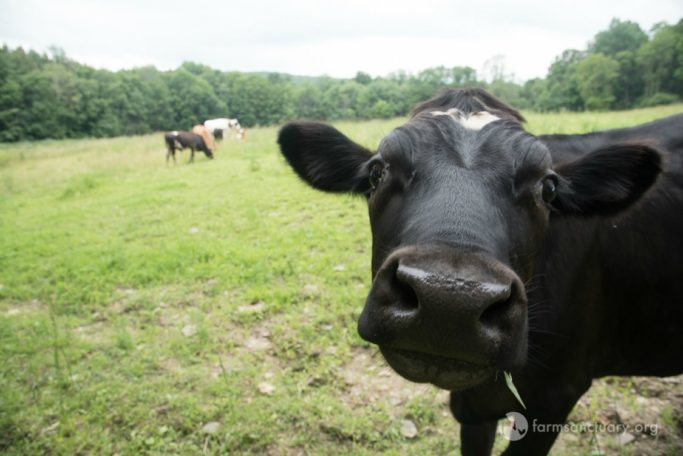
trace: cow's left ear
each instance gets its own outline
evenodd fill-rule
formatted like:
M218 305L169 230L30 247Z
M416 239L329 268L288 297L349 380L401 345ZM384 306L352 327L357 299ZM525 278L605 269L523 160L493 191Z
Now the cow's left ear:
M595 215L612 215L626 208L638 200L655 182L662 169L662 156L655 148L642 144L621 144L608 146L589 153L581 158L558 167L555 172L560 176L557 188L557 195L551 205L562 214L590 216Z
M283 154L296 173L311 186L320 190L332 192L342 192L365 193L369 188L367 163L373 154L368 150L352 141L336 129L328 125L314 122L293 122L281 127L278 138L278 143Z

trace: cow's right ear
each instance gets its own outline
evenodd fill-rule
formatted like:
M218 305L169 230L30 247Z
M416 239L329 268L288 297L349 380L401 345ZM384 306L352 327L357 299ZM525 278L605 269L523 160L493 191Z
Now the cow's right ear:
M283 154L288 162L299 176L313 187L324 191L335 192L342 192L365 193L369 188L367 162L373 156L370 151L352 141L336 129L326 124L311 122L296 122L287 124L281 128L278 138L278 143Z
M555 170L560 177L557 188L557 197L552 201L552 206L561 213L568 215L590 216L599 215L613 215L635 203L655 182L662 170L662 157L660 152L647 144L613 144L589 153L578 159L560 166Z

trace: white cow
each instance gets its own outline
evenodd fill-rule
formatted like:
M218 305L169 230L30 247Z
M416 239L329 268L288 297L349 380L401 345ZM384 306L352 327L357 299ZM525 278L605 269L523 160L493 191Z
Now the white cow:
M237 138L242 139L244 130L239 123L238 119L218 118L216 119L210 119L205 121L204 124L205 128L217 139L221 139L228 134L231 130L235 132Z

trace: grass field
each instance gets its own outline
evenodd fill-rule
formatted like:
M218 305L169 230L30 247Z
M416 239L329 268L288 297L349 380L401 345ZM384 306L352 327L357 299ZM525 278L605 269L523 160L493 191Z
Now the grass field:
M448 413L446 393L429 386L410 384L391 372L374 349L358 337L355 327L369 283L370 237L363 200L314 192L297 180L281 159L275 145L276 128L251 129L247 142L224 141L212 162L199 155L191 166L184 152L177 166L165 166L162 135L108 139L51 141L0 145L0 452L7 454L223 454L228 453L307 454L447 454L458 450L458 426ZM563 433L555 447L554 454L678 454L683 447L683 379L609 379L598 382L572 413L571 423L658 423L658 436L635 434L636 440L621 447L615 435ZM683 111L683 104L662 108L604 114L527 114L531 132L576 132L635 124ZM371 147L402 119L336 125L356 140ZM495 447L505 448L501 437Z

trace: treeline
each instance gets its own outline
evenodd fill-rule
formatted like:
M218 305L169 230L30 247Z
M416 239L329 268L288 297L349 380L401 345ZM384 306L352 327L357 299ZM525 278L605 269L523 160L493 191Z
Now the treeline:
M505 72L503 60L494 61L485 83L471 67L435 67L413 74L400 71L387 76L374 78L360 71L353 79L290 76L285 74L225 72L194 63L184 63L176 70L160 71L152 66L114 72L92 68L69 59L61 49L52 48L49 55L5 46L0 50L0 141L14 141L27 139L116 136L188 128L211 117L237 117L244 126L277 124L293 117L322 120L388 118L407 114L413 105L445 87L483 86L516 107L541 111L599 109L617 109L675 102L683 97L683 19L673 26L660 24L648 36L637 23L614 19L606 31L599 32L586 50L566 50L550 66L547 77L517 84Z
M613 19L608 29L597 34L586 50L565 50L552 64L545 79L528 80L523 86L519 96L529 102L529 108L542 111L561 110L601 110L651 106L676 102L683 98L683 19L673 26L660 23L653 28L649 37L636 22Z

